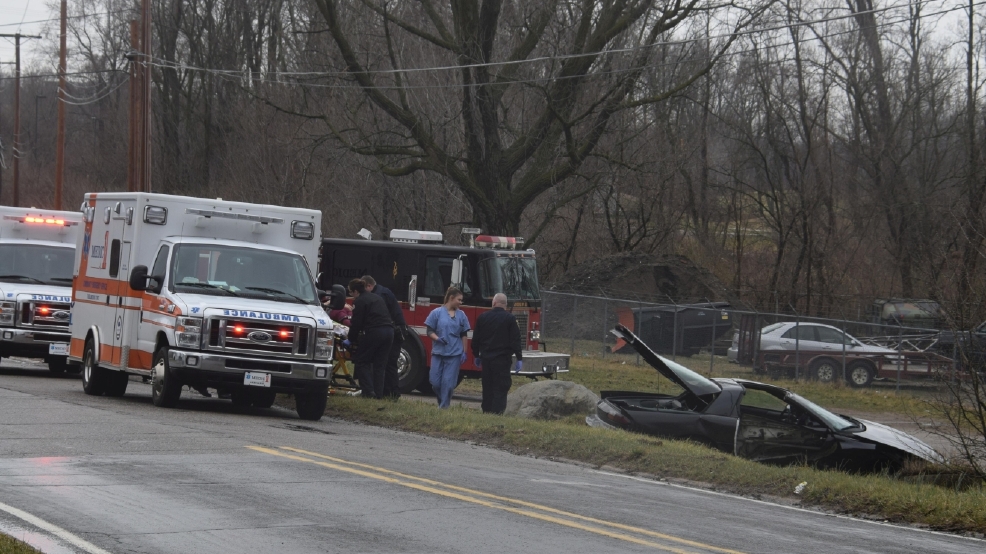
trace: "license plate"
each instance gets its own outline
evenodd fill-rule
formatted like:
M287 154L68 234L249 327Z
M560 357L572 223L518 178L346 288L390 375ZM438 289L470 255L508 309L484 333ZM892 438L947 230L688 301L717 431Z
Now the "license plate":
M69 343L53 343L49 345L49 349L48 353L51 355L56 355L67 356L69 352Z
M269 387L271 386L271 374L258 372L246 372L244 375L244 385L250 386Z

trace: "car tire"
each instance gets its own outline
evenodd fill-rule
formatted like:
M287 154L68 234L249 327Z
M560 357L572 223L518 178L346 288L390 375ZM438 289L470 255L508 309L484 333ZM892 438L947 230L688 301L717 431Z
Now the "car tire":
M812 380L816 380L822 383L830 383L834 382L841 369L841 365L834 360L829 358L823 358L812 363L810 370L810 376Z
M105 395L112 397L121 397L125 395L129 382L129 376L126 372L122 371L104 370L104 375L106 380L105 389Z
M298 414L301 419L311 421L318 421L324 414L327 402L328 391L325 388L318 391L296 395L296 409Z
M858 388L866 387L870 385L874 376L874 371L872 366L866 362L855 362L847 367L847 373L846 380L851 387Z
M169 408L177 406L183 386L181 382L170 368L168 358L169 348L165 346L158 349L153 358L151 382L152 386L152 401L155 406Z
M51 373L56 375L65 373L68 367L67 358L61 357L51 357L47 361L48 368Z
M398 370L399 386L401 393L408 393L418 388L420 391L420 386L422 382L427 383L427 374L424 362L413 339L408 339L403 342L398 359Z
M106 381L105 370L98 366L93 340L91 338L86 341L84 349L82 368L82 383L85 394L93 396L102 396L105 392Z
M262 390L260 391L256 391L251 394L251 404L255 407L265 409L270 408L274 403L277 394L273 391L267 390Z

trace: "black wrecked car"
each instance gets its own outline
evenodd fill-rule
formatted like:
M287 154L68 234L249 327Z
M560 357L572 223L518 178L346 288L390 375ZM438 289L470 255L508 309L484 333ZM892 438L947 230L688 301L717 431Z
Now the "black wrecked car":
M660 357L624 326L618 325L612 332L630 345L663 376L677 385L673 394L621 391L602 391L596 414L586 418L591 426L617 428L670 438L696 441L751 460L776 464L807 463L820 467L862 472L900 469L908 459L921 459L931 462L944 462L943 458L929 446L916 438L885 425L835 414L781 387L739 379L709 379L670 360Z

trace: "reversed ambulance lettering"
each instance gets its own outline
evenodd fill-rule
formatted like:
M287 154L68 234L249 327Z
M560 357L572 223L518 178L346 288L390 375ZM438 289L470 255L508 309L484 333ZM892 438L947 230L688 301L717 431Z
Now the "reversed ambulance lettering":
M223 309L223 315L237 317L246 317L256 319L263 319L276 321L293 322L301 322L299 317L287 314L272 314L268 313L242 310L235 310Z

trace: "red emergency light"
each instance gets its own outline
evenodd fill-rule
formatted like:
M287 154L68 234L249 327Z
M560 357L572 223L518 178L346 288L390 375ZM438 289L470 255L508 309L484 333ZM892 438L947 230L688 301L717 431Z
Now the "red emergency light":
M280 333L280 337L283 338L288 338L289 334L289 331L285 330L281 330Z
M234 327L234 332L238 334L242 334L244 330L242 326L237 325L237 326Z
M48 315L50 310L49 309L48 307L43 307L43 306L39 308L39 313L42 315Z
M480 235L475 237L475 246L481 248L489 248L510 249L515 250L521 248L525 240L521 237L511 237L484 235Z

